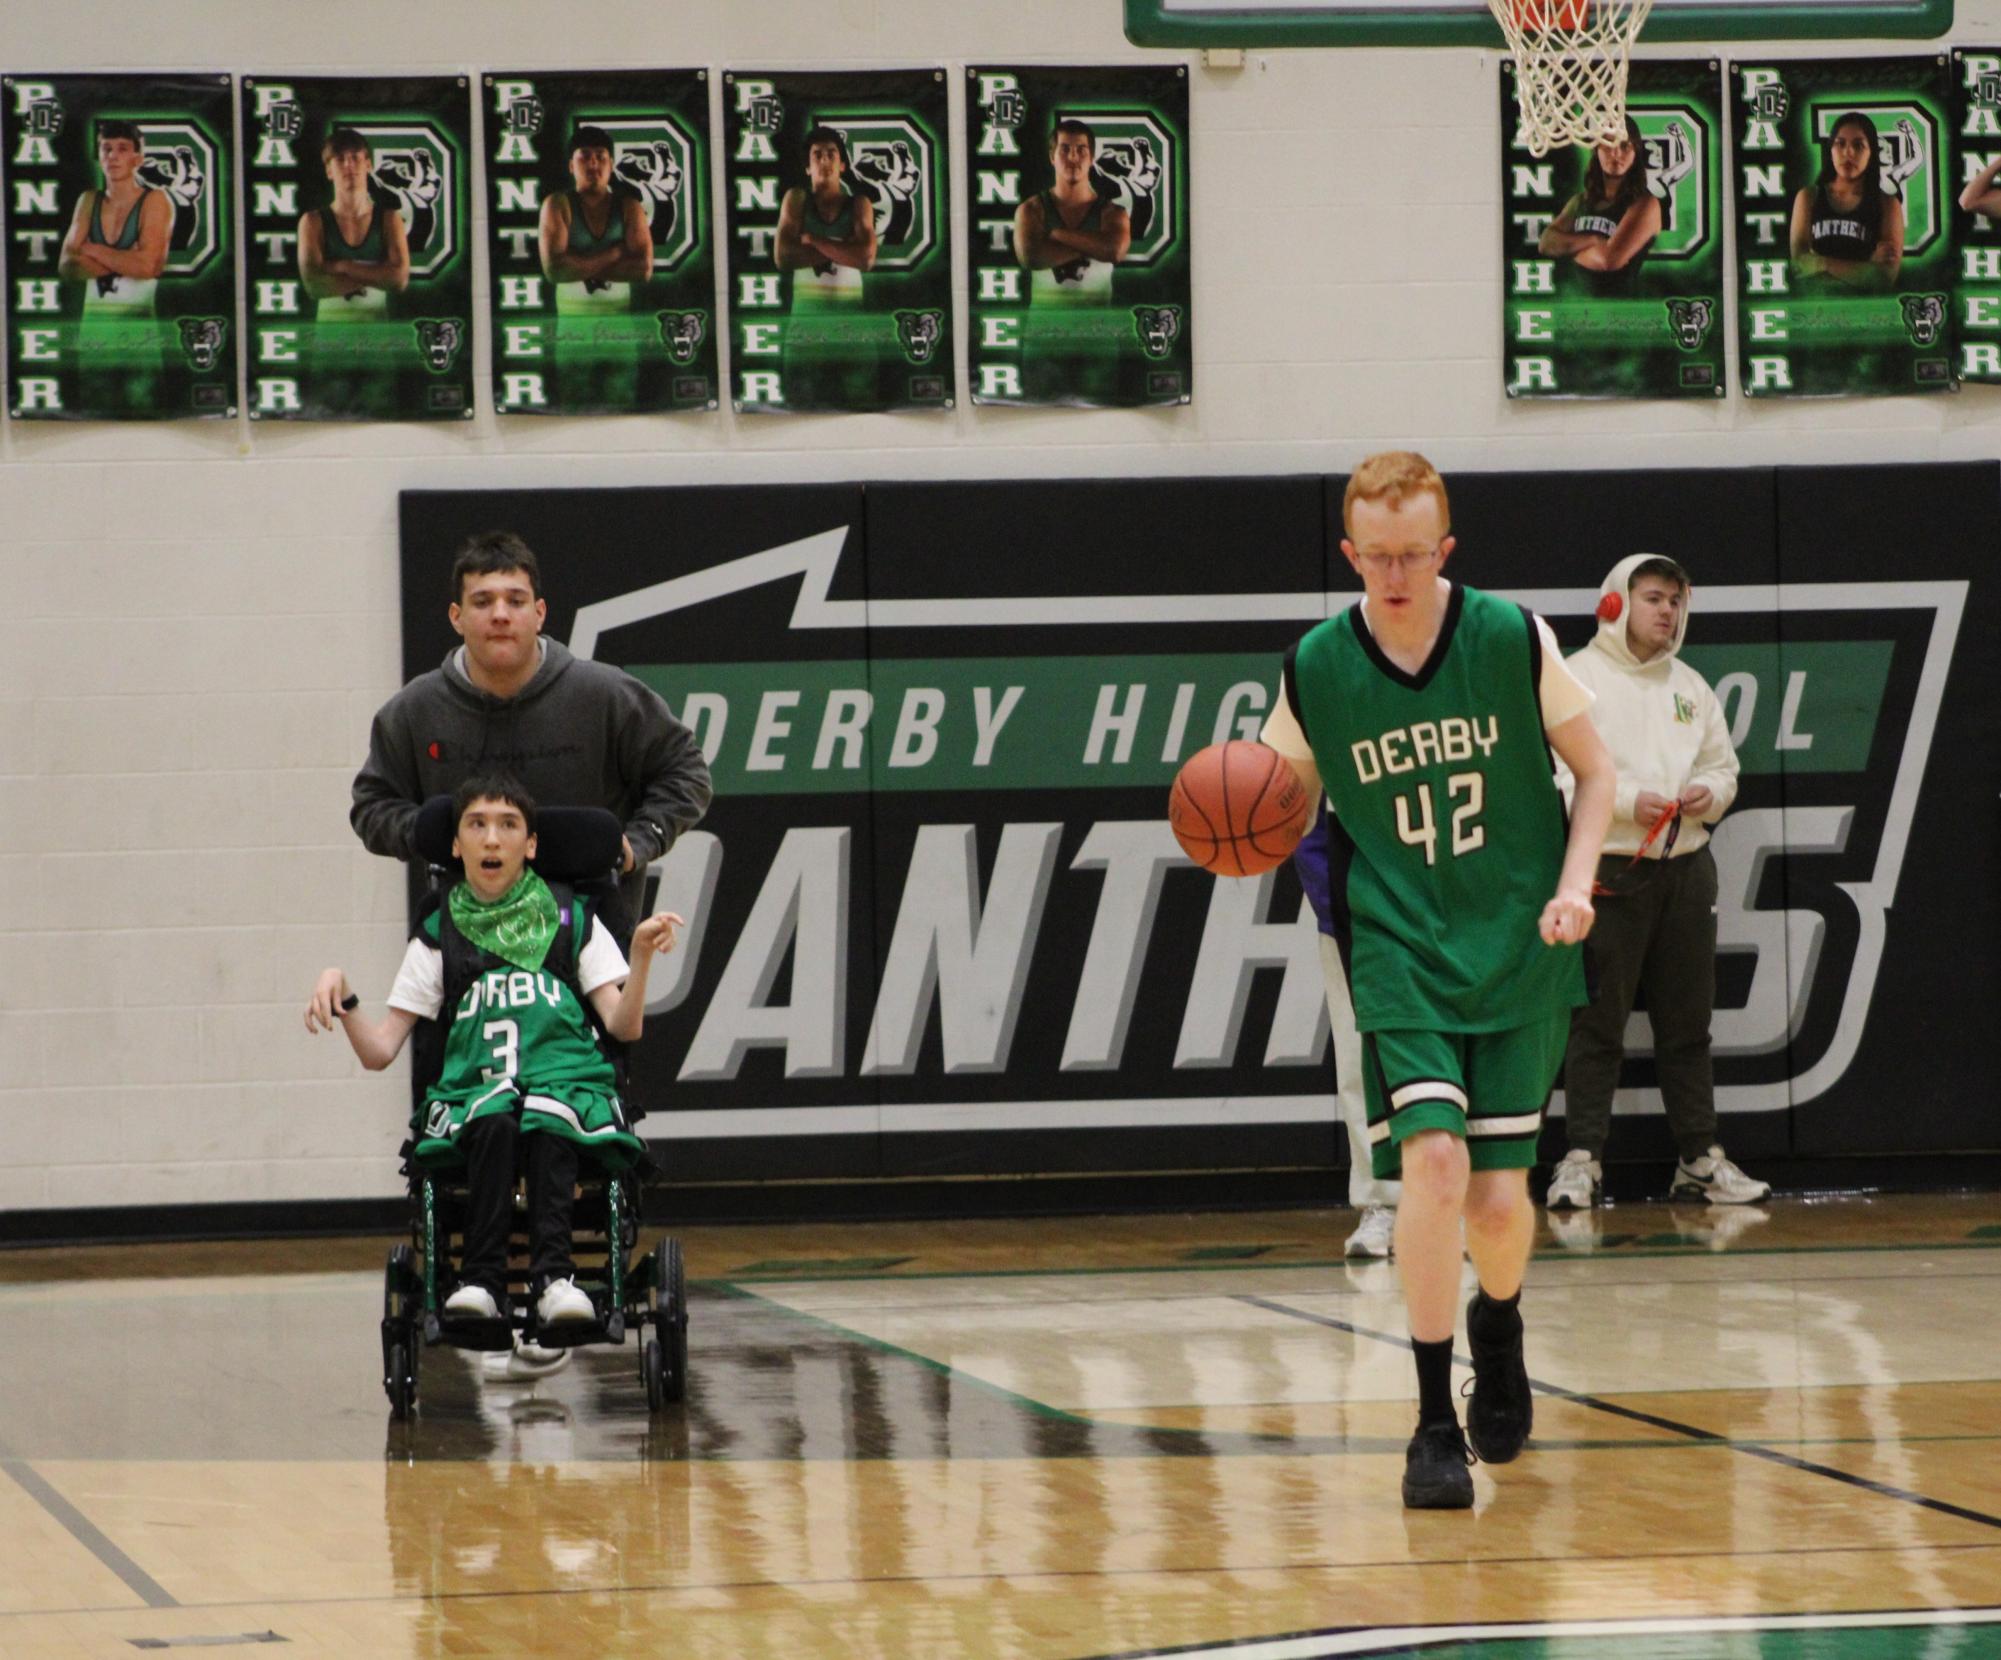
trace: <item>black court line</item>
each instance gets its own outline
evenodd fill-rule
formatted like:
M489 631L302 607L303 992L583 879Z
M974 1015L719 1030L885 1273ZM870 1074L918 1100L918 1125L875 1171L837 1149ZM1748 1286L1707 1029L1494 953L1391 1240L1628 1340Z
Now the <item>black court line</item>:
M151 1608L175 1608L182 1605L145 1572L23 1459L0 1457L0 1468L87 1550Z
M1582 1406L1805 1473L1821 1476L1856 1488L1978 1524L2001 1530L2001 1517L1957 1505L1751 1442L1739 1442L1720 1434L1627 1407L1531 1378L1531 1387L1538 1392ZM1248 1294L1238 1294L1233 1300L1289 1317L1410 1350L1410 1340ZM1455 1363L1470 1366L1470 1359L1455 1352Z

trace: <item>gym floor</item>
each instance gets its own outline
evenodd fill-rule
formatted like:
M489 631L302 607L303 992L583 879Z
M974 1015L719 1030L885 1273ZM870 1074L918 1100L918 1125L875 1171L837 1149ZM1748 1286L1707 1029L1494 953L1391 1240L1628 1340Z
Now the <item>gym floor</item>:
M2001 1199L1953 1196L1778 1201L1757 1212L1623 1204L1542 1235L1524 1301L1538 1414L1531 1449L1507 1468L1476 1467L1473 1514L1406 1514L1397 1493L1415 1396L1393 1266L1340 1259L1347 1211L697 1229L684 1235L692 1286L688 1401L649 1419L633 1347L595 1349L533 1385L488 1378L475 1355L429 1350L415 1419L393 1423L380 1385L377 1334L386 1239L26 1251L1 1254L0 1653L12 1660L92 1660L146 1649L275 1644L298 1656L1023 1656L1049 1660L1176 1651L1269 1660L1349 1655L1984 1658L2001 1652Z

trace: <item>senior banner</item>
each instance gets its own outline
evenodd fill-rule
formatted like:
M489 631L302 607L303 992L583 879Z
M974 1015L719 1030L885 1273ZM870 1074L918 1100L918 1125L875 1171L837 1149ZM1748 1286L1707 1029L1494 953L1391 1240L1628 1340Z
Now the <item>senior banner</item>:
M1953 52L1955 163L1948 182L1954 192L1959 261L1956 268L1955 309L1958 372L1961 380L2001 384L2001 47L1985 49L1970 48Z
M242 80L242 124L247 196L246 259L252 341L248 386L251 419L469 419L473 413L470 90L464 76L347 78L258 76Z
M1648 60L1631 64L1625 137L1619 143L1560 147L1541 159L1531 157L1520 129L1512 60L1502 78L1506 386L1510 397L1723 397L1726 393L1722 179L1724 134L1720 64L1714 59Z
M1152 67L977 67L967 69L967 144L972 192L966 228L973 333L968 347L975 403L1093 407L1187 404L1193 393L1189 201L1189 104L1185 65Z
M954 366L949 233L947 96L943 69L725 74L724 119L735 408L743 412L868 411L951 407Z
M8 406L15 418L68 420L221 417L236 415L237 356L231 77L208 75L10 75L4 79L4 139L8 184L6 319L9 351Z
M1955 195L1949 168L1953 114L1950 60L1942 55L1732 63L1740 383L1747 396L1898 394L1951 390L1956 381L1952 337Z
M709 73L706 69L571 72L495 71L484 75L494 405L510 414L615 414L717 407L717 346L709 158Z

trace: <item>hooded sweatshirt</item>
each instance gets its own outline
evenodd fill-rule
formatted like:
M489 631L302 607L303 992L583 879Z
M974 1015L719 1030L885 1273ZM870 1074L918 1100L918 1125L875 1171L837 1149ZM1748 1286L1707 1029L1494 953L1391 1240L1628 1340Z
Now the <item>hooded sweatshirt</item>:
M543 637L542 662L526 685L509 699L476 688L465 672L463 646L448 654L439 667L412 680L379 710L372 725L369 754L352 788L351 825L371 853L408 860L415 858L414 827L419 804L432 795L450 793L467 777L492 767L512 772L540 804L606 807L618 817L636 858L631 888L648 864L703 817L712 795L709 770L693 736L652 689L617 667L575 657L562 643Z
M1592 717L1615 763L1617 779L1613 819L1602 848L1605 856L1636 854L1646 833L1635 818L1636 799L1643 790L1674 799L1698 784L1711 790L1713 801L1702 817L1684 816L1671 857L1686 857L1707 845L1709 828L1730 808L1737 790L1738 762L1719 700L1698 672L1678 660L1693 606L1691 587L1672 643L1644 663L1632 652L1627 633L1632 572L1653 555L1640 553L1619 561L1601 584L1600 597L1619 595L1618 616L1600 619L1593 642L1566 660L1574 675L1597 695ZM1575 778L1558 761L1558 782L1568 802L1574 794ZM1658 856L1661 839L1648 856Z

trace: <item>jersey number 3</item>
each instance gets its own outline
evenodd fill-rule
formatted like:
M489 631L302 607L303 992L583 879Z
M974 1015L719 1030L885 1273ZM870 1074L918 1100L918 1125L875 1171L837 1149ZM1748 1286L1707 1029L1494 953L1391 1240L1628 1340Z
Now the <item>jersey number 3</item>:
M493 1063L481 1070L485 1080L510 1079L517 1075L519 1056L519 1034L517 1024L511 1020L497 1020L486 1023L482 1030L482 1040L492 1043Z
M1477 771L1451 775L1446 782L1448 800L1459 803L1451 808L1452 852L1455 858L1476 851L1485 844L1485 829L1477 820L1484 806L1484 776ZM1438 828L1434 813L1431 786L1429 782L1419 784L1412 795L1398 795L1395 805L1399 838L1406 844L1423 847L1427 866L1436 865Z

